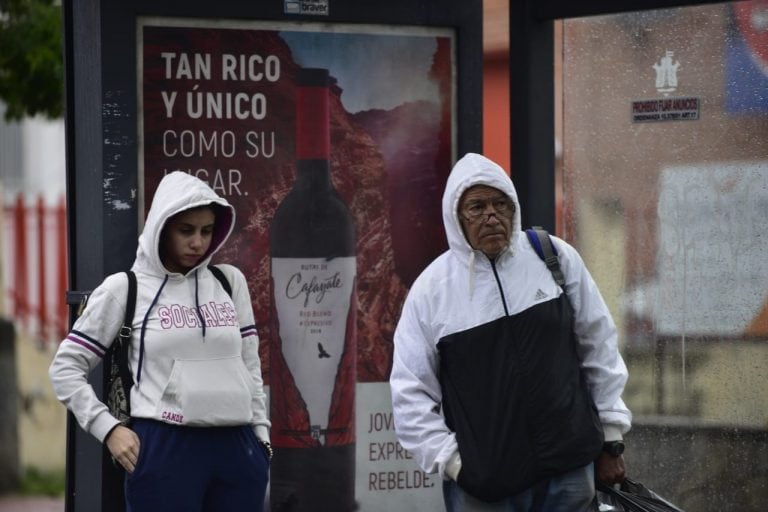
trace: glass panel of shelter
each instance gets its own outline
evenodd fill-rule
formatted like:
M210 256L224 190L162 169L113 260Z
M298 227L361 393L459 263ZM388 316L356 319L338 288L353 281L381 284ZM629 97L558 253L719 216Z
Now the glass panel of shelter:
M561 53L562 118L558 218L561 234L579 250L603 294L620 331L620 348L631 374L624 397L637 418L654 418L663 424L671 422L765 432L768 428L768 111L768 1L746 1L563 20Z

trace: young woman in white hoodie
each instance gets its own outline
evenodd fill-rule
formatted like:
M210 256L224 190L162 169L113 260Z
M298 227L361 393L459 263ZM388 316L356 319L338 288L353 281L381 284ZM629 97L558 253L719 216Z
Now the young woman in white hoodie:
M61 344L48 372L57 396L75 416L80 426L106 445L113 457L126 469L126 508L134 512L164 511L193 512L261 511L264 502L271 452L256 329L247 283L241 271L230 265L219 265L231 287L231 296L207 267L213 255L221 248L234 227L235 209L202 181L183 172L174 172L161 179L141 234L133 269L137 279L137 295L129 357L134 384L130 392L131 420L126 426L111 414L86 379L90 371L101 361L124 321L128 283L124 272L108 276L92 293L83 312Z

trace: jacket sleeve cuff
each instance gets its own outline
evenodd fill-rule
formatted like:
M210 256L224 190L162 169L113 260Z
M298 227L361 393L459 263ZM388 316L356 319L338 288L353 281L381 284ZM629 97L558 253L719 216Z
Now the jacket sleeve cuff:
M623 438L620 425L610 424L603 424L604 438L606 442L615 441L621 441Z
M458 450L448 459L445 468L445 475L452 480L456 481L462 465L460 454Z
M107 411L97 416L89 427L89 431L99 442L103 443L105 438L120 422L110 414Z
M254 432L257 438L261 440L266 442L270 442L269 430L267 426L261 425L254 425Z

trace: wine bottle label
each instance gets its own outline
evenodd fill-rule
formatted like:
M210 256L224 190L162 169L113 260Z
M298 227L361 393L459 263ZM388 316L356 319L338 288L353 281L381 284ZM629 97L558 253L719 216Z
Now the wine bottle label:
M310 427L306 433L322 445L326 443L329 423L334 422L330 412L340 364L344 355L347 321L353 295L356 270L356 257L342 257L329 260L324 258L273 258L271 268L282 355L295 384L306 406ZM282 419L275 418L276 423L283 423Z

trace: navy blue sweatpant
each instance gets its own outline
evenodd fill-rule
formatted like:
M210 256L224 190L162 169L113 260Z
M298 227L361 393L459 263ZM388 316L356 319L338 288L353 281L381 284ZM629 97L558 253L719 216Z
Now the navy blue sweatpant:
M135 471L126 476L125 488L127 512L262 512L268 478L269 461L263 447L259 444L251 426L221 427L189 427L172 425L150 420L134 419L131 427L140 439L140 452Z

